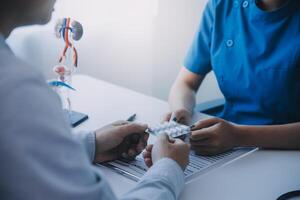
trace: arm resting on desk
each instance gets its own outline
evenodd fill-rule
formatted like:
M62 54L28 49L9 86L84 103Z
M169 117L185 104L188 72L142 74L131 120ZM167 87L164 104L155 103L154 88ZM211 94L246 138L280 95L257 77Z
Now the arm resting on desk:
M280 149L300 149L300 123L294 123L292 124L281 125L265 126L237 126L236 130L236 134L238 139L238 146L255 146L263 148Z
M211 119L202 120L195 124L192 130L190 141L192 147L191 148L196 151L196 153L203 155L213 155L225 152L236 147L256 147L272 149L300 149L300 123L288 124L284 125L262 126L252 126L240 125L234 124L224 120L217 118L209 118Z

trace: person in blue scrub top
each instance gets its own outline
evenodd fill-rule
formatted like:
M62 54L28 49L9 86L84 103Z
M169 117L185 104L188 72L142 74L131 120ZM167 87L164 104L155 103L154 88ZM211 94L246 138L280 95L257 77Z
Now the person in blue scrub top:
M172 112L180 123L189 123L193 112L196 100L196 94L203 80L208 73L213 71L217 79L218 84L225 98L225 107L219 117L200 121L193 126L193 131L190 138L192 147L198 154L208 155L220 153L236 147L243 147L254 146L264 148L287 149L300 149L300 1L289 0L209 0L205 9L199 29L184 62L184 66L181 70L170 92L169 100L171 112L166 115L165 120L169 120Z

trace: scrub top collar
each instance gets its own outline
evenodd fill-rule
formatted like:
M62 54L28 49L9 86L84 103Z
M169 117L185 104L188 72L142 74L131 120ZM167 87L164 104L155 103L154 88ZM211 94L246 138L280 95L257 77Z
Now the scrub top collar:
M299 6L299 1L297 4L297 0L289 0L280 8L276 10L272 11L265 11L258 7L257 2L258 0L249 0L251 4L251 18L255 21L277 21L287 17L291 15L295 9Z

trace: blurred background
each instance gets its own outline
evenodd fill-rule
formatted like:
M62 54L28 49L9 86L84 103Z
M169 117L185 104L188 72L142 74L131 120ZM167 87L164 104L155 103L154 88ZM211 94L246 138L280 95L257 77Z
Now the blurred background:
M53 77L52 67L56 64L64 45L62 41L56 38L54 32L54 26L58 18L70 17L81 22L84 27L84 37L76 45L79 52L79 73L85 74L162 99L167 100L170 88L178 73L184 58L191 44L193 37L198 26L207 0L85 0L58 0L52 20L48 25L42 27L36 26L18 29L11 36L8 41L14 52L28 63L41 69L47 78ZM203 102L221 97L214 75L210 73L207 77L198 95L198 102Z

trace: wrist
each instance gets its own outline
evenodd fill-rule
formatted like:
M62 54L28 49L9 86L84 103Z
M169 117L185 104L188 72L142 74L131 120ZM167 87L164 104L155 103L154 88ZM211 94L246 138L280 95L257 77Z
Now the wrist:
M104 152L103 146L104 148L105 144L103 144L103 139L101 137L101 133L98 131L94 131L95 139L95 156L97 156L97 155L102 153L103 152Z
M240 147L252 147L257 145L255 141L257 141L255 137L255 133L258 133L262 130L257 130L257 127L242 125L236 125L236 127L235 134L237 139L237 143L239 146Z
M155 161L153 164L156 165L159 163L169 161L167 162L172 162L173 164L174 165L175 165L183 171L185 170L185 167L184 167L175 159L170 156L164 156L166 157L162 157Z
M187 114L192 115L193 115L193 111L194 113L193 108L182 108L182 110L184 110Z
M192 108L180 107L172 107L170 108L171 112L176 112L180 111L185 113L188 114L192 115L193 113L193 109Z
M242 125L234 125L234 132L233 130L235 141L235 147L240 147L244 146L243 140L245 133L244 135L245 130L244 132L244 126Z

